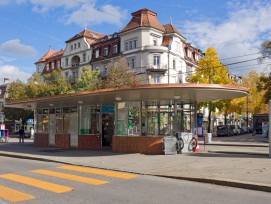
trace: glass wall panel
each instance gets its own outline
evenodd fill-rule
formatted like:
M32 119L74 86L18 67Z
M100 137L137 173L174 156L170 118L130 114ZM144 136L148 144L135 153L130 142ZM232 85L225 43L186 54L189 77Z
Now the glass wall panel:
M67 113L65 114L63 114L63 133L69 133L70 125L70 121L69 114ZM64 110L63 111L64 113Z
M128 119L128 135L140 135L140 120L139 122L140 116L140 102L134 101L136 102L129 102Z
M127 111L128 113L127 109L128 111L127 103L123 102L119 102L118 104L117 102L117 135L127 135L128 131L127 126L128 128L128 116Z
M43 132L43 122L42 124L43 119L43 115L42 114L38 114L37 117L37 132Z
M90 106L86 105L88 106L83 106L81 107L80 122L80 134L99 134L99 131L100 107L99 105L95 106Z
M56 133L63 133L63 114L62 113L60 114L56 114Z

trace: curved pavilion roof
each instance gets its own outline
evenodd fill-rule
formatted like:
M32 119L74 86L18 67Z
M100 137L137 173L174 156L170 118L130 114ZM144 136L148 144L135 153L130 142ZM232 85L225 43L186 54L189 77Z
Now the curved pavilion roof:
M180 100L196 102L212 101L237 98L246 96L248 93L248 89L244 87L235 85L211 84L187 84L157 84L134 86L128 86L117 88L112 88L92 91L78 92L70 94L36 98L26 99L14 102L7 102L5 106L9 107L22 108L27 109L56 107L75 106L79 104L93 104L115 102L116 100L123 101L135 101L142 100L146 101L159 100L172 100L176 99Z

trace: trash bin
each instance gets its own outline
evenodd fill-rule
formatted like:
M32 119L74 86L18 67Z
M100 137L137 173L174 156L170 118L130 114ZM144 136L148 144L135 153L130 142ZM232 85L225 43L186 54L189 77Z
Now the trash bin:
M212 143L212 133L207 133L207 143Z

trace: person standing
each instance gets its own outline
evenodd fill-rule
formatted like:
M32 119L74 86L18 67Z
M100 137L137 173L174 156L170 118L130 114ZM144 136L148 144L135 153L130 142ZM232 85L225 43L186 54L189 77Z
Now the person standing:
M24 143L24 138L25 134L24 131L24 127L22 126L19 131L19 143Z
M34 131L33 127L30 127L30 138L33 139L34 139Z

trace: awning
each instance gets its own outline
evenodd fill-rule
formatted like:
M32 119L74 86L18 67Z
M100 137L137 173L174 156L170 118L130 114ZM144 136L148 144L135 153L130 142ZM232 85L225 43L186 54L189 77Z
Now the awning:
M184 84L157 84L134 86L129 86L118 88L113 88L91 91L80 92L69 94L45 97L26 99L14 102L7 102L5 107L10 107L27 109L55 107L76 106L79 104L91 104L110 103L118 101L137 101L144 100L142 101L165 100L178 100L196 102L196 103L209 101L213 101L237 98L247 96L248 92L248 89L244 87L236 85L208 84L194 84L186 83Z

